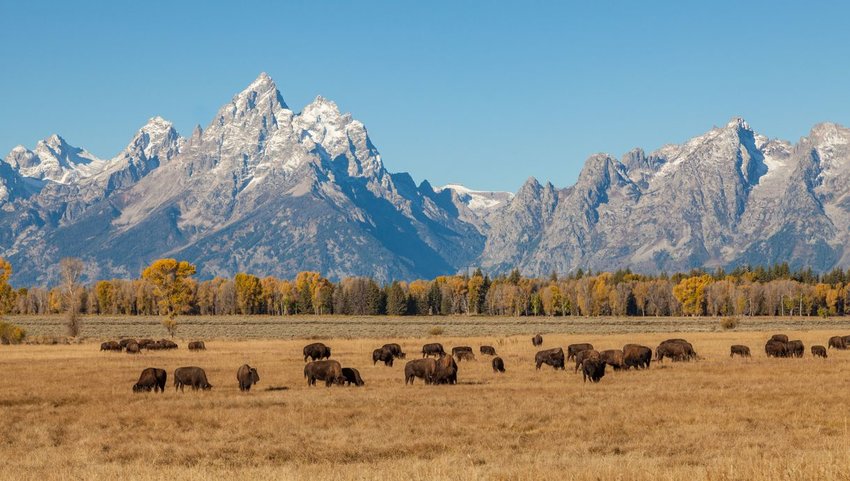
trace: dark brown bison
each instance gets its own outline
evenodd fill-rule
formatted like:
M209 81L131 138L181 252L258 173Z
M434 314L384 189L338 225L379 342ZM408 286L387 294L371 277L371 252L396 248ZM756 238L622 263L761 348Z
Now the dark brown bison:
M303 348L304 360L306 363L308 359L315 361L322 359L329 359L331 355L331 349L323 343L317 342L319 343L313 343L308 345Z
M847 344L844 337L840 336L834 336L829 339L828 343L828 347L843 350L847 349Z
M129 354L138 354L140 353L140 349L139 345L135 342L131 342L133 343L128 343L126 346L126 352Z
M652 358L652 350L648 347L635 344L627 344L623 346L624 362L626 369L633 367L637 369L642 368L649 368Z
M418 359L407 362L405 366L405 384L413 384L414 378L418 377L424 380L425 384L431 384L436 368L436 361L432 358L426 358L422 359Z
M562 348L558 347L559 348L554 348L537 352L535 357L536 369L540 369L543 364L551 365L555 369L565 369L565 356Z
M236 375L239 385L240 391L250 391L252 385L258 383L260 379L256 368L251 367L247 364L243 364L237 371Z
M744 345L732 345L730 348L730 357L737 355L741 357L751 357L750 348Z
M403 352L401 346L396 343L389 343L382 346L382 348L385 348L389 350L395 358L402 359L406 359L406 353Z
M788 357L795 357L799 358L803 357L804 353L804 345L801 340L791 340L786 343L786 352Z
M372 355L373 361L373 365L380 361L384 363L386 367L387 366L392 367L394 362L395 357L391 351L385 347L380 348L374 350Z
M365 385L365 383L362 379L358 370L354 368L349 368L345 367L347 368L342 368L342 374L345 380L346 385L351 385L353 384L358 387Z
M605 374L605 367L607 363L601 359L596 359L591 357L583 360L582 363L583 382L585 382L589 379L594 383L598 383Z
M308 386L312 386L316 385L316 380L325 381L327 388L335 384L341 385L346 381L342 374L342 369L340 363L334 360L320 360L309 362L304 369L304 375L308 382Z
M453 356L459 360L461 360L460 358L460 354L463 353L468 353L472 355L473 351L472 347L468 346L457 346L452 348L452 356ZM474 356L473 354L473 358L474 360Z
M188 343L188 346L187 346L189 350L205 350L205 343L202 341L193 341Z
M157 391L164 392L167 379L167 374L165 370L156 368L145 368L142 372L138 381L133 387L133 392L140 392L145 391L149 393L152 389L155 393Z
M769 339L771 340L786 343L788 343L789 339L787 335L781 334L775 334Z
M492 367L494 371L495 372L499 372L504 373L505 371L504 362L501 357L495 357L492 361Z
M624 351L617 349L610 350L606 350L600 351L600 359L606 364L612 367L615 371L619 371L625 367L624 358Z
M179 388L183 392L185 385L189 385L193 390L203 389L201 390L210 390L213 386L208 382L206 374L202 368L193 366L189 367L183 367L177 368L174 372L174 381L175 391Z
M100 349L102 351L120 351L122 350L122 346L116 341L108 341L102 343Z
M574 372L578 372L581 367L584 360L587 359L601 359L600 354L597 350L589 349L587 350L579 351L575 357L575 367Z
M675 362L682 361L688 361L697 357L692 345L687 341L683 339L669 339L662 342L656 349L656 361L662 362L665 356Z
M146 349L148 345L154 342L152 339L142 339L138 341L138 343L141 349Z
M772 339L768 340L765 346L765 352L768 357L787 357L787 352L786 343Z
M543 339L541 335L540 334L536 334L532 339L532 345L536 347L542 345L543 341Z
M126 338L128 339L122 339L118 341L119 345L123 348L126 348L127 345L133 343L138 343L136 340L131 338Z
M484 345L480 346L480 353L483 355L489 355L494 356L496 355L496 351L494 347L492 346L491 346Z
M458 366L454 359L454 356L445 355L436 360L434 375L432 379L432 384L457 384L457 380ZM460 354L464 354L468 351L460 351Z
M174 342L170 340L166 339L162 339L158 341L158 342L162 349L168 350L173 349L177 349L178 345Z
M581 351L590 349L590 350L594 349L593 345L589 343L579 343L577 344L569 344L567 351L567 360L571 360L575 359L576 354Z
M446 354L443 347L441 343L431 343L423 345L422 350L422 358L430 356L440 357Z
M827 353L827 349L823 346L819 345L813 345L815 346L811 346L811 352L813 357L819 357L826 358L828 357Z

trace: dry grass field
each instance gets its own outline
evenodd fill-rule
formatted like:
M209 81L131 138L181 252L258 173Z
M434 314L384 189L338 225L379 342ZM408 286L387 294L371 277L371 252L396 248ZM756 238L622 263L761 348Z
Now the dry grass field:
M206 352L188 352L183 339L177 351L153 351L134 356L99 351L98 344L0 346L0 453L1 479L187 479L340 480L369 479L398 480L537 479L600 480L785 480L850 478L850 351L829 351L829 360L812 359L808 347L850 330L784 330L807 345L804 359L766 359L762 345L773 331L674 332L566 334L545 334L544 348L589 341L599 349L620 347L630 341L653 347L668 337L687 337L703 359L698 362L653 364L648 371L608 372L599 384L583 384L579 373L534 369L534 352L528 335L461 337L450 327L446 335L423 339L422 326L408 338L323 338L342 365L360 368L366 387L308 387L303 379L302 340L208 340ZM395 340L414 358L424 341L474 346L477 361L460 363L459 386L403 385L403 360L391 368L371 364L371 349ZM176 367L191 365L204 367L214 388L208 392L174 392L171 377ZM166 368L169 388L164 394L134 394L131 389L143 367ZM261 380L250 393L240 393L234 374L243 362L258 368ZM478 355L479 344L493 344L506 363L507 374L493 374L488 356ZM729 359L729 344L744 343L753 348L753 359Z

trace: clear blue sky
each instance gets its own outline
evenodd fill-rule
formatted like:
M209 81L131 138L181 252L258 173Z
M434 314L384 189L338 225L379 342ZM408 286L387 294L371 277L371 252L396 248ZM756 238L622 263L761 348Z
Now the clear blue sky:
M618 156L636 145L651 149L696 135L739 114L764 135L796 140L820 120L850 124L850 8L837 2L638 2L347 2L343 1L233 2L51 2L0 0L0 156L19 143L29 147L54 132L104 158L114 156L148 118L158 114L174 122L182 135L189 135L194 124L207 125L218 108L265 70L275 79L286 101L296 112L320 93L365 123L389 170L410 172L417 181L460 182L473 188L516 190L529 175L564 187L574 182L586 156L601 150Z

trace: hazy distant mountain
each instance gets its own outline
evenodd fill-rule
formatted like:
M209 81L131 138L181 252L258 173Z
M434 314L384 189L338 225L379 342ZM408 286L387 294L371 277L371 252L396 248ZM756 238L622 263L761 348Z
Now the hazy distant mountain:
M758 135L740 118L680 145L666 146L648 155L636 148L618 160L602 153L589 157L575 185L561 190L530 178L517 193L475 191L455 184L433 189L426 180L417 186L408 174L387 171L363 124L320 96L298 114L287 106L271 78L263 74L225 105L205 129L197 128L188 139L179 136L170 123L158 117L151 119L118 155L105 161L53 134L30 150L18 145L0 163L0 254L12 261L18 283L50 282L54 278L59 258L76 255L89 261L90 277L135 276L150 260L167 255L195 262L202 278L244 271L289 277L301 270L318 270L332 277L371 275L383 280L436 276L479 265L493 272L519 268L527 274L565 273L582 266L596 270L626 267L641 271L676 270L694 267L783 261L823 269L850 265L850 253L844 253L850 227L850 130L833 124L820 124L796 145Z

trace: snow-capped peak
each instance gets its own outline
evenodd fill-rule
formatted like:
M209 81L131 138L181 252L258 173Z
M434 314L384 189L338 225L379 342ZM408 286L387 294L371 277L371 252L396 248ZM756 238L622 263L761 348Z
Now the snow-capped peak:
M751 130L749 124L742 117L736 116L729 121L726 126L727 128L744 130L748 131Z
M445 190L453 191L461 202L468 206L472 211L491 210L505 204L513 198L514 194L509 192L491 191L480 191L474 190L460 184L447 184L443 186L434 188L434 191L439 193Z
M37 143L33 151L27 149L22 146L17 146L5 157L5 162L16 169L21 176L43 180L49 180L60 183L69 183L81 178L89 177L100 170L105 162L83 149L72 146L59 136L54 134Z

